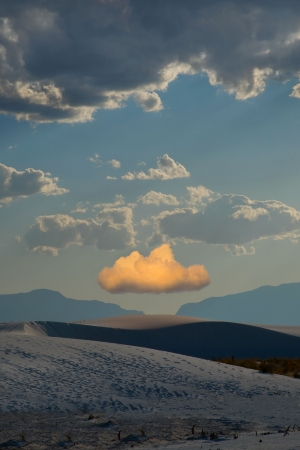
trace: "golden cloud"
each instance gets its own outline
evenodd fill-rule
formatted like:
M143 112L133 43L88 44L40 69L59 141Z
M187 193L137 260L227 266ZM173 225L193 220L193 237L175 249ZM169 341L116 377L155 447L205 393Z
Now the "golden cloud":
M98 284L105 290L111 293L167 293L198 290L206 286L210 283L210 278L208 273L203 265L194 265L186 268L176 261L171 248L169 244L164 244L155 249L146 258L137 251L132 252L129 256L119 258L111 268L106 267L98 274Z

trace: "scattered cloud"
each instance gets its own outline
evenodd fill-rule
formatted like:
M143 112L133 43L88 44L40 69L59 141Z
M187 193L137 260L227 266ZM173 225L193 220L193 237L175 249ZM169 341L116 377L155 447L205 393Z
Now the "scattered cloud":
M139 166L146 166L146 163L142 161L140 161L136 164Z
M235 245L226 245L225 247L225 251L226 250L232 254L233 256L237 256L254 255L255 253L255 249L252 245L248 251L245 246Z
M135 99L138 104L142 107L144 111L149 112L155 112L159 111L163 109L163 105L159 96L156 92L152 92L142 91L141 92L137 92L134 96Z
M109 180L117 180L117 177L111 176L106 176L106 179Z
M127 180L132 180L136 179L143 180L150 180L154 179L167 180L177 178L185 178L190 176L190 174L185 168L182 164L176 162L166 154L163 156L157 158L157 169L151 168L146 173L142 171L133 173L129 172L121 177L122 179Z
M246 249L243 245L262 239L270 238L275 239L283 239L288 238L295 241L300 237L300 212L295 209L275 200L262 201L252 200L242 195L225 194L216 199L208 201L204 209L188 208L177 209L160 213L155 219L155 230L169 239L179 239L188 241L203 242L210 244L221 244L234 255L254 254L254 248Z
M89 202L81 202L77 203L77 204L75 209L70 212L72 213L86 213L88 209L88 206Z
M14 168L5 166L4 164L0 164L0 202L7 203L19 198L23 198L40 193L47 196L54 195L61 195L70 191L69 190L57 187L58 177L51 177L49 173L44 173L43 171L30 168L20 171Z
M102 250L110 250L125 249L126 247L134 245L134 239L135 233L132 223L132 209L123 207L125 208L107 208L97 215L96 219L91 218L83 220L74 218L68 215L59 214L55 215L41 216L37 217L34 224L30 228L24 237L28 250L35 251L55 256L57 255L59 250L74 245L93 245Z
M151 251L148 257L144 257L137 251L132 252L129 256L119 258L111 268L106 267L98 274L98 282L103 289L111 293L152 293L156 294L163 293L168 293L198 290L206 286L210 283L210 278L204 266L202 265L194 265L187 268L183 267L180 263L175 260L172 250L169 244L165 244Z
M117 168L116 169L121 167L121 165L120 161L116 160L117 159L113 159L106 162L111 165L113 168Z
M149 192L143 196L138 197L137 201L149 205L149 204L156 205L164 204L167 205L179 205L179 203L176 197L172 195L168 194L164 194L160 192L151 191Z
M120 206L125 204L125 200L123 196L121 195L116 195L115 197L115 201L110 203L99 203L94 205L95 208L111 207L115 207Z
M99 154L95 153L93 157L89 157L88 160L93 163L98 167L102 167L103 163L101 158Z

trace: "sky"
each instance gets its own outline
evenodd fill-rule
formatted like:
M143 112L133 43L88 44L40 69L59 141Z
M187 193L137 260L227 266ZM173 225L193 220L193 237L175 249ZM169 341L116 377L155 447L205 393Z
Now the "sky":
M122 0L60 1L15 0L0 3L0 294L23 292L43 288L60 291L65 296L77 299L96 299L149 313L175 313L182 304L271 285L300 281L299 264L300 206L299 148L300 136L300 3L294 0L252 1L196 0ZM106 282L109 274L116 278L113 285Z

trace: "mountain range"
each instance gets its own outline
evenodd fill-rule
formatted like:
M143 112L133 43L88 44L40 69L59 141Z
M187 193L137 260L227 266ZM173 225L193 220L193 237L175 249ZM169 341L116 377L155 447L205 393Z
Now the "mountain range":
M44 289L39 289L26 293L8 294L0 295L0 322L21 321L51 321L68 322L125 315L144 314L142 311L123 309L118 305L95 300L77 300L65 297L60 292Z
M300 325L300 283L290 283L277 286L263 286L254 290L220 297L211 297L197 303L188 303L181 306L176 314L180 315L205 318L215 320L255 324L291 325L290 326Z

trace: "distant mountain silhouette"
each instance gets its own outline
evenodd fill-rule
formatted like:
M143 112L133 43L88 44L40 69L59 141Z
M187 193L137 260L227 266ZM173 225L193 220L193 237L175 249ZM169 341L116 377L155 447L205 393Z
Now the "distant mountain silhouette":
M140 314L145 314L141 311L123 309L118 305L95 300L90 301L69 299L65 297L59 292L45 289L39 289L26 293L8 294L0 295L0 322L21 321L51 321L68 322L125 315Z
M300 283L290 283L277 286L264 286L251 291L219 297L211 297L197 303L188 303L181 306L176 314L180 315L205 318L216 320L257 324L292 325L300 325Z

